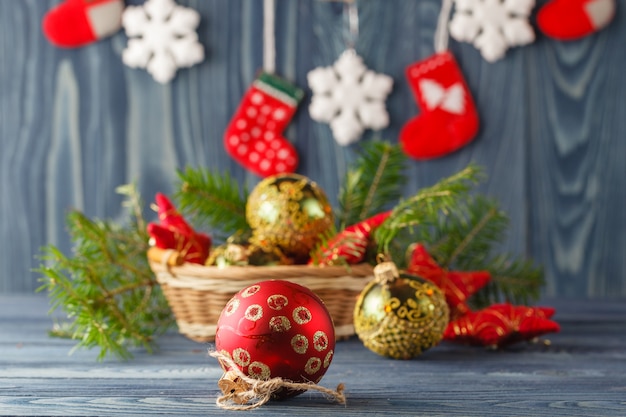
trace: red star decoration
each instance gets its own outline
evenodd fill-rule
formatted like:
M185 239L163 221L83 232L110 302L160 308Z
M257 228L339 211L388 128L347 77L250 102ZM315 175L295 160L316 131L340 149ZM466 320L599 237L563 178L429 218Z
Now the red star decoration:
M469 313L449 323L444 333L443 339L449 341L477 345L497 347L501 347L527 340L531 340L541 335L552 332L557 332L561 329L557 322L550 320L555 311L553 308L539 307L514 306L508 303L492 305L482 310Z
M467 299L487 284L491 278L490 273L486 271L472 271L468 272L454 271L450 271L439 266L433 258L429 255L424 246L420 244L416 244L412 252L408 267L407 272L421 277L430 281L442 289L449 307L451 319L461 316L470 312L470 308L467 304Z
M158 208L158 217L161 224L150 223L147 227L147 231L154 241L155 246L162 249L174 249L181 255L186 262L203 264L208 256L212 241L209 236L205 234L195 232L164 194L157 193L155 198Z
M388 218L391 212L389 211L378 214L353 225L347 227L328 241L327 245L315 254L313 256L310 262L321 266L326 265L332 265L345 262L349 264L356 264L363 261L374 230Z

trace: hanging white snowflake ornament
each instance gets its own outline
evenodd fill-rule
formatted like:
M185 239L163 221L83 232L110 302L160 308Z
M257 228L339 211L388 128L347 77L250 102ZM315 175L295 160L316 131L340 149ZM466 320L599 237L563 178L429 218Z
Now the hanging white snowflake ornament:
M173 0L148 0L141 6L128 6L125 10L122 17L122 24L129 39L127 47L123 52L122 59L125 64L133 68L145 68L157 82L164 84L174 78L178 68L190 67L204 59L204 50L198 39L196 29L200 21L200 14L195 10L177 5Z
M307 74L308 84L314 94L309 108L310 117L316 121L329 123L335 140L342 146L346 146L358 140L366 128L379 129L385 128L389 123L389 117L385 107L385 101L392 88L393 79L387 75L375 73L367 68L360 57L353 49L344 52L332 66L315 68Z
M465 42L472 42L486 60L490 62L494 62L502 58L509 47L520 46L531 43L535 40L535 34L528 20L530 14L535 4L535 0L455 0L456 11L449 25L450 34L455 40Z

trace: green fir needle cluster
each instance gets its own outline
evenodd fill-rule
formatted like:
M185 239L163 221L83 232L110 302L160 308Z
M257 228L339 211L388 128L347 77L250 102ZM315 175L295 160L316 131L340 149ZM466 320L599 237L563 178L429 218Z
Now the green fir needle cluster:
M337 214L339 231L348 226L360 222L371 216L388 209L400 199L406 182L404 171L406 167L406 157L400 148L389 143L377 141L379 142L369 142L362 150L353 167L347 171L344 181L339 194L339 206Z
M73 253L68 257L52 244L43 249L43 264L38 271L42 274L42 290L48 290L53 310L59 309L66 313L68 320L57 324L52 331L52 335L69 337L78 340L77 348L100 348L98 360L112 354L124 360L132 357L131 349L139 346L151 352L155 346L155 338L174 324L172 314L149 266L146 255L149 239L141 212L142 203L133 185L118 188L121 193L126 194L128 207L133 215L128 225L121 225L114 222L91 219L76 210L67 215L67 225L73 246Z
M193 168L189 167L178 172L178 183L175 197L182 211L186 213L195 224L206 225L211 229L211 234L214 240L224 240L224 235L228 236L238 232L244 233L250 229L245 216L245 207L249 192L245 186L241 186L227 173L218 173L205 168Z

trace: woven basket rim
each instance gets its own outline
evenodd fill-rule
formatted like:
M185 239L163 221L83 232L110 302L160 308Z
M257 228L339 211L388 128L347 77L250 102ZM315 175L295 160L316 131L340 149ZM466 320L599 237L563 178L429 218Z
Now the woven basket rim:
M296 265L254 266L234 266L224 267L210 266L188 263L178 266L171 266L151 260L150 261L150 266L154 273L170 273L173 277L180 276L193 277L199 279L217 279L248 280L256 276L279 279L285 277L292 277L302 275L313 278L318 277L322 278L333 277L358 276L373 276L373 266L367 263L363 263L351 265L330 266Z
M160 262L150 258L149 262L158 282L161 286L179 324L179 331L191 339L202 342L214 341L217 318L202 310L209 304L213 305L218 299L223 305L236 293L247 286L263 280L274 279L282 279L300 284L315 292L331 291L331 295L323 299L329 310L336 327L336 336L343 338L354 334L351 312L357 296L368 282L374 277L372 265L365 263L353 265L335 266L290 265L272 266L232 266L224 268L187 263L179 266L168 265L167 260Z

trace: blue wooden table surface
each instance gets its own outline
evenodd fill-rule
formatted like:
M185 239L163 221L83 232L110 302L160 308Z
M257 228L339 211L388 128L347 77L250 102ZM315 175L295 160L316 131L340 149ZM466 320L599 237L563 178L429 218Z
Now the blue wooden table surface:
M339 342L333 362L320 384L333 389L340 382L346 383L347 406L331 403L317 393L306 393L290 400L269 403L249 413L254 415L289 416L361 416L365 415L410 416L626 416L626 302L574 301L562 302L557 300L545 303L557 307L556 320L561 324L562 332L550 335L534 344L522 344L499 351L443 343L414 360L399 361L382 358L370 352L356 339ZM218 394L217 383L222 371L207 352L213 345L194 343L175 332L159 338L159 351L152 355L139 351L129 363L110 360L100 363L95 360L96 352L80 350L68 355L74 343L69 340L49 338L46 333L52 324L45 296L0 296L0 415L142 415L182 415L187 416L230 415L237 412L220 410L214 403Z

